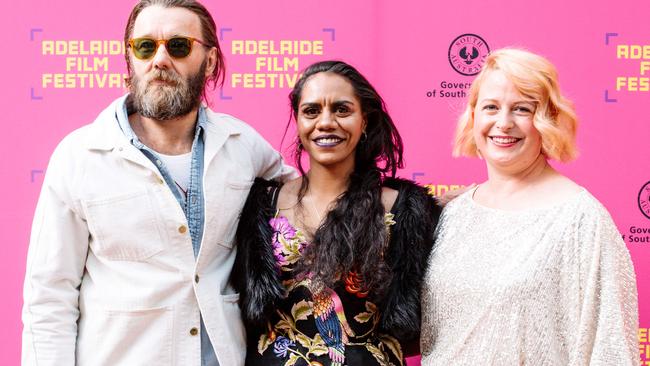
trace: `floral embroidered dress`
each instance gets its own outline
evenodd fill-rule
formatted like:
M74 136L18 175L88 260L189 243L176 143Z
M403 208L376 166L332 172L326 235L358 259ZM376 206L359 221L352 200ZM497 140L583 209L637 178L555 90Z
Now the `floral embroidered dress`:
M276 312L268 323L266 329L258 329L254 335L249 328L248 343L247 365L306 365L331 366L354 365L404 365L404 359L399 341L393 337L376 331L380 316L377 306L369 300L360 277L354 273L350 273L333 288L321 287L307 276L300 278L294 273L294 269L308 243L302 231L291 224L287 218L277 214L268 221L273 231L271 243L276 265L283 285L286 290L286 296L276 307ZM384 218L387 228L395 223L393 213L387 213Z

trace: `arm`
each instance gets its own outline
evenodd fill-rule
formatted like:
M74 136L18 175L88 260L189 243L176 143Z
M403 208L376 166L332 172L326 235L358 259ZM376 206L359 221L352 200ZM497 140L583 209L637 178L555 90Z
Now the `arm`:
M425 189L411 182L399 180L387 180L384 185L399 191L399 195L393 211L395 215L394 219L396 223L391 229L391 238L387 252L386 259L393 273L387 292L384 297L381 324L381 328L394 335L403 342L417 341L420 330L420 293L434 239L434 232L441 209L436 204L435 200L427 194Z
M572 350L571 365L639 365L639 359L637 335L638 329L638 304L636 283L634 269L627 249L609 214L601 206L593 210L601 212L584 220L578 227L578 244L582 251L580 261L580 285L583 298L581 304L577 344Z
M263 178L267 180L273 180L285 182L298 177L298 174L294 168L285 164L281 154L272 147L265 139L255 132L255 140L252 147L253 151L253 158L256 169L257 177Z
M271 240L273 232L268 220L273 216L274 210L271 194L272 188L277 187L277 183L256 179L244 206L236 233L237 253L231 277L234 289L240 293L240 305L245 323L250 326L264 327L269 314L274 311L274 305L284 294L271 244Z
M22 365L74 365L77 333L79 288L83 274L87 254L89 233L85 221L76 213L66 185L67 174L62 169L60 151L55 151L48 168L35 214L29 247L24 288L22 361Z

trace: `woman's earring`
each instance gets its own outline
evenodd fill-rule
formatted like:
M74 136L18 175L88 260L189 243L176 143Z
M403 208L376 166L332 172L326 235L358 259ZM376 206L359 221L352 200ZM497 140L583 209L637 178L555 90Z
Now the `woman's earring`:
M360 142L364 142L367 141L367 133L368 132L364 131L363 130L362 135L360 139Z

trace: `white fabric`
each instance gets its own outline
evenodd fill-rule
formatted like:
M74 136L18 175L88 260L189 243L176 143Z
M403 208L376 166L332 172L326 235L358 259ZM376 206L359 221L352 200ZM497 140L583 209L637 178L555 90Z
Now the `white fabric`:
M173 179L182 190L184 194L186 194L189 184L191 172L191 162L192 152L178 155L167 155L156 152L156 153L167 169Z
M423 290L421 351L423 366L474 365L600 365L639 365L637 336L638 326L638 309L635 276L630 256L610 216L602 205L585 189L564 203L547 208L518 211L505 211L487 208L474 202L469 191L449 203L444 209L438 229L438 238L432 255Z
M239 297L227 283L236 252L233 243L239 214L255 176L282 179L295 176L295 171L282 165L281 156L248 125L230 116L209 111L205 135L204 191L205 195L205 226L200 253L195 261L189 231L178 228L187 225L183 211L151 161L129 142L120 130L115 116L121 102L121 97L101 113L94 123L74 131L59 144L50 161L35 214L29 251L24 289L22 365L111 365L180 365L199 366L201 359L200 335L190 335L191 328L199 328L201 312L220 365L243 365L245 355L245 335L237 302Z

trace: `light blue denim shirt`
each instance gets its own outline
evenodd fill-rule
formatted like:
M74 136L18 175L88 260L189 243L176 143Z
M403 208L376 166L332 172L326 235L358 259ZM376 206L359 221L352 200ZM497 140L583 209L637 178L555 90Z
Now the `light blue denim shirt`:
M139 149L159 170L164 180L182 208L188 223L194 255L196 259L200 249L204 226L204 205L203 182L204 150L204 135L203 131L207 122L207 116L204 106L199 106L196 128L192 148L189 186L187 192L187 197L179 190L165 165L156 152L142 143L132 129L128 120L127 97L122 100L122 106L118 109L117 120L123 132L132 145ZM201 350L202 366L217 366L218 362L213 348L208 336L201 315Z

